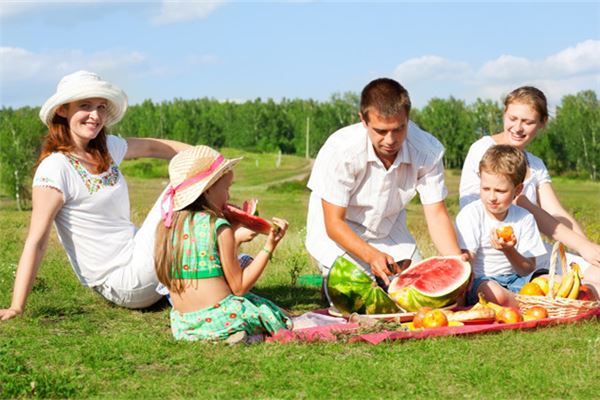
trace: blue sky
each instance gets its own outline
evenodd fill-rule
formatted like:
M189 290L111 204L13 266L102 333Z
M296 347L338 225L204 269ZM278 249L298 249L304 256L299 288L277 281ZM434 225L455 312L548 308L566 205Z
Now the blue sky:
M372 2L292 1L285 2L199 1L22 1L0 0L0 105L4 107L39 106L53 93L59 78L78 69L92 70L126 90L132 105L147 99L155 101L207 97L222 100L242 101L255 99L308 98L327 100L333 93L358 92L372 79L383 76L396 78L407 88L416 107L422 107L433 97L447 98L453 96L469 103L479 97L498 101L510 90L523 84L535 84L546 93L552 106L557 104L562 96L586 89L600 93L600 1L576 2L537 1L473 2Z

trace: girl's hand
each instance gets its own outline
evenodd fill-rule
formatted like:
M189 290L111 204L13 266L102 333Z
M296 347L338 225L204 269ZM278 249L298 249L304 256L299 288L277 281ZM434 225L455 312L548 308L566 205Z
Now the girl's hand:
M286 220L274 217L272 220L273 225L267 239L267 246L272 247L269 251L273 251L279 242L285 235L289 224Z
M254 239L258 234L255 232L249 229L238 224L238 225L235 226L234 231L235 243L236 241L236 247L237 247L243 243L248 242Z

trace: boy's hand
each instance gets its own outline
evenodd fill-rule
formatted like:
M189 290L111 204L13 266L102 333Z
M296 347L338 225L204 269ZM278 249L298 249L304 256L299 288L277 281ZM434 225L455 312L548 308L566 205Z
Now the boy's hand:
M496 249L504 252L505 251L513 248L517 245L517 240L513 233L510 240L506 240L498 236L496 229L493 229L491 233L491 245Z

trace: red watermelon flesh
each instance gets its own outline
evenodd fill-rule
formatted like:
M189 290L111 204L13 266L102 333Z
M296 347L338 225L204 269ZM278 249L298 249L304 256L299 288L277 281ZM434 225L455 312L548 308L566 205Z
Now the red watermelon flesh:
M412 268L407 270L399 276L395 283L396 290L403 287L411 286L425 294L436 294L447 289L450 282L460 280L464 275L464 269L461 265L460 261L450 258L434 258L425 263L420 263L416 269Z
M244 201L242 206L242 210L251 215L257 216L259 215L257 207L258 200L256 199L251 199Z
M231 204L227 204L224 210L224 214L228 221L234 223L238 223L247 228L255 232L262 234L269 234L271 227L271 223L268 221L258 216L250 214L242 209Z
M388 290L391 297L406 311L416 311L420 308L426 306L434 308L444 307L455 302L465 289L471 275L471 267L469 263L462 261L461 257L432 257L418 263L404 271L390 283Z

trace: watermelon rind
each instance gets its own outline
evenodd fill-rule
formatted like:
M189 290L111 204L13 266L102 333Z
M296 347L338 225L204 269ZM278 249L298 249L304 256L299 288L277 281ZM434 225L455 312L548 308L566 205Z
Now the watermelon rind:
M420 262L402 272L398 278L393 279L389 286L388 291L391 297L404 309L411 312L417 311L422 307L440 308L448 305L454 303L467 287L471 273L471 265L467 262L463 261L460 256L451 256L439 257L431 257ZM451 284L442 290L435 293L426 293L412 286L407 286L399 289L397 283L402 275L412 273L418 270L419 266L432 261L444 259L455 259L463 268L463 273Z
M365 314L386 314L397 313L403 311L398 306L382 288L378 286L376 282L356 264L340 255L335 261L327 277L327 292L330 300L335 307L344 315L348 315L352 313Z

